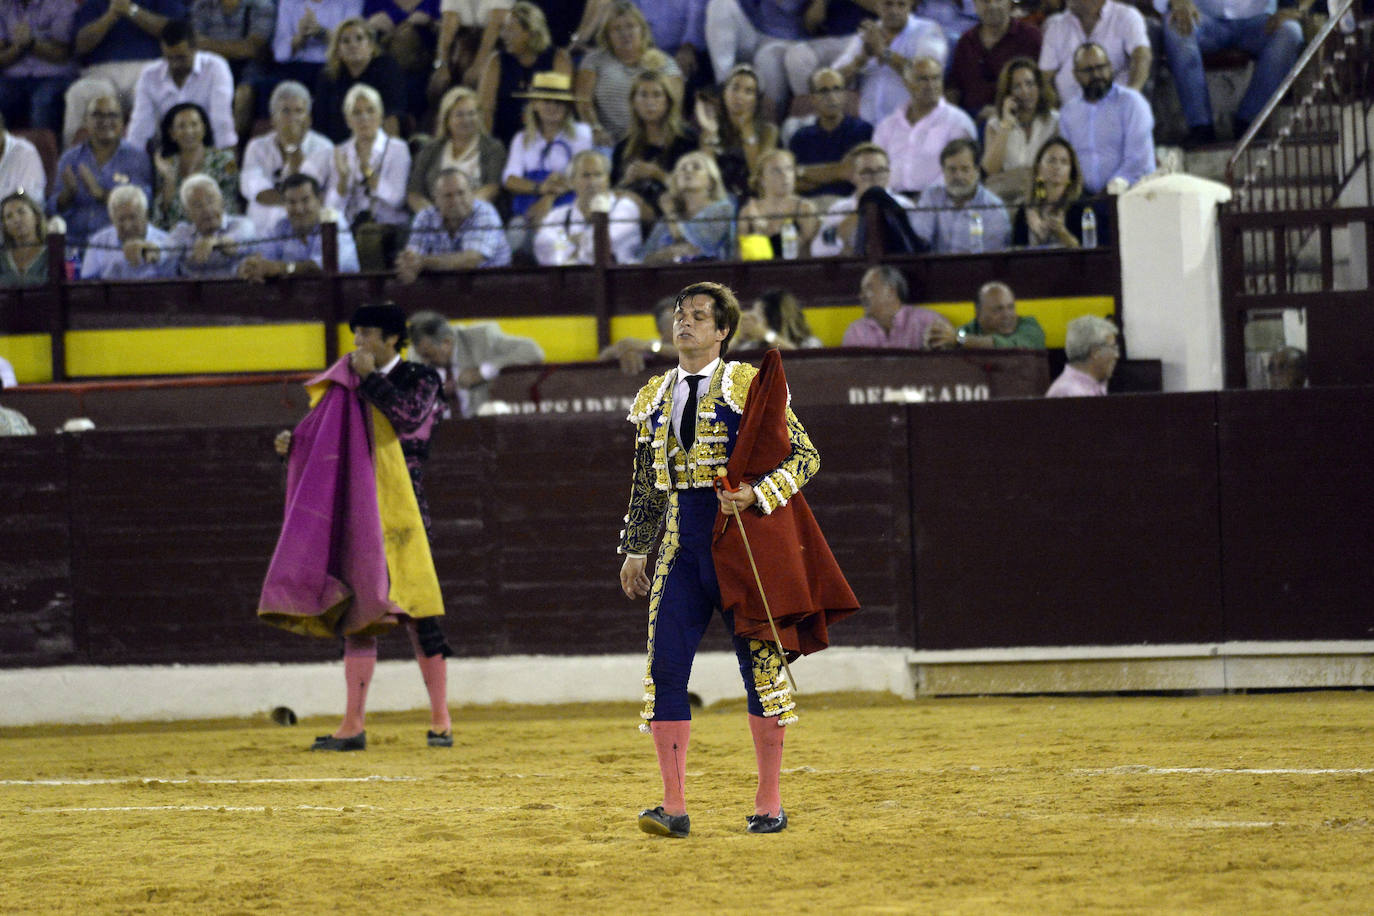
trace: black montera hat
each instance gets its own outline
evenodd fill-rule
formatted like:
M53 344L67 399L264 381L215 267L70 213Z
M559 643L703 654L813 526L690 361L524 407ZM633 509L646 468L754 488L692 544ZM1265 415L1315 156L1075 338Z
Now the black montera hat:
M388 302L363 305L354 312L349 323L350 330L355 330L359 327L376 327L382 330L383 336L397 335L403 337L406 333L406 315L403 309L394 303Z

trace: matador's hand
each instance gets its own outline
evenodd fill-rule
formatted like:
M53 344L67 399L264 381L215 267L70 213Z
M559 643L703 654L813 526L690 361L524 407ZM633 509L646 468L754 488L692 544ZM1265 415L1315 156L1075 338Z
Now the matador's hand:
M753 487L747 483L742 483L738 489L731 491L722 486L716 489L721 510L726 516L731 516L737 511L742 511L756 504L757 498Z
M650 590L650 581L646 573L646 557L639 557L627 556L620 572L620 580L622 588L627 597L634 599L646 596Z

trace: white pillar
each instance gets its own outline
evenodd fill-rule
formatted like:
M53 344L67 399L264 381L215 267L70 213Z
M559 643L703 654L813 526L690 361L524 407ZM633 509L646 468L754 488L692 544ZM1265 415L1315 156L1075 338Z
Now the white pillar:
M1222 184L1184 174L1173 174L1143 181L1122 195L1118 201L1119 249L1121 253L1123 332L1131 358L1161 359L1164 391L1218 390L1224 386L1220 308L1220 270L1217 229L1217 204L1230 200L1232 191Z

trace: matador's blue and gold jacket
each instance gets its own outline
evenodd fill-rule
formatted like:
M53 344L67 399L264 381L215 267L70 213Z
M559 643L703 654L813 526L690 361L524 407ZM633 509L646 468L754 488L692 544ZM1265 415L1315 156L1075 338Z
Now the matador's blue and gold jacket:
M671 421L677 369L652 378L637 394L627 419L636 425L637 431L632 491L618 552L646 556L658 539L672 490L713 487L717 468L727 465L736 437L749 389L758 369L747 363L721 361L712 375L707 393L699 400L695 442L685 454L672 431ZM819 455L796 416L788 409L787 420L792 452L772 472L753 482L759 510L767 515L790 498L819 470Z

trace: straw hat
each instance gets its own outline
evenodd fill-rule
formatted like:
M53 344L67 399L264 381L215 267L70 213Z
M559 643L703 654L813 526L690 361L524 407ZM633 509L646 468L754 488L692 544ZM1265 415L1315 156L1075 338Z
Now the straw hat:
M519 98L552 100L572 104L580 100L572 92L572 76L554 71L535 73L528 92L511 92L512 97Z

